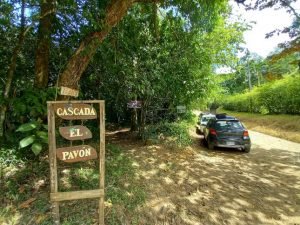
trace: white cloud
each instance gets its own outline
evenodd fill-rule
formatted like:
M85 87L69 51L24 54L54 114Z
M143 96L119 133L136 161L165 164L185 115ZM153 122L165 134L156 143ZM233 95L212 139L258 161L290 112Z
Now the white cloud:
M239 14L247 23L254 22L256 23L252 25L252 30L248 31L244 33L245 45L251 52L255 52L263 57L265 57L272 51L276 48L278 44L283 42L289 40L288 35L284 35L282 34L278 36L276 35L270 38L266 39L265 34L270 32L276 29L281 29L288 26L292 23L292 16L282 9L276 10L272 8L265 9L261 11L257 10L246 11L243 5L239 5L233 2L230 3L233 7L233 14L232 19L236 21Z

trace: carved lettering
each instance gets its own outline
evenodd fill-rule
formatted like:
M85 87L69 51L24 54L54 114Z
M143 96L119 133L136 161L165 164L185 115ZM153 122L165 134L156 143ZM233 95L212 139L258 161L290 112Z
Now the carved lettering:
M67 162L75 162L88 160L97 158L97 154L96 150L92 147L87 145L80 145L82 146L78 146L62 148L57 149L57 157L61 160Z
M64 119L69 119L67 120L76 119L95 119L97 118L97 114L95 109L90 105L89 104L77 103L78 104L73 103L75 104L56 104L55 107L55 111L58 116Z
M75 126L59 127L59 131L60 135L64 137L65 139L70 140L83 140L92 138L92 134L90 130L86 127L81 125L73 125Z

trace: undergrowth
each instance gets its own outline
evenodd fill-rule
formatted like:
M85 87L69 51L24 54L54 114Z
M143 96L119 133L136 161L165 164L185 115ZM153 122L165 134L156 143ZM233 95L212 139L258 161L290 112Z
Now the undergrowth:
M192 142L191 137L190 139L189 131L190 123L185 121L181 121L179 122L172 122L174 123L164 122L147 126L147 128L145 134L146 139L151 141L155 143L160 143L165 144L170 147L180 148L189 146Z
M47 225L53 224L50 207L49 198L49 165L46 158L41 158L37 161L18 162L14 164L10 163L3 168L3 179L1 179L0 218L0 224L28 224L32 225L36 224ZM143 204L146 197L143 187L139 186L134 180L135 170L130 159L122 153L122 149L115 145L108 145L106 148L106 172L105 177L106 181L105 192L105 223L110 225L125 224L133 224L138 223L139 218L136 212L137 207ZM86 190L98 188L99 180L99 165L97 161L89 161L82 163L67 164L59 163L59 190L63 191ZM66 201L60 205L61 221L61 225L90 224L96 224L97 220L98 200L90 199L88 200ZM1 148L1 152L6 150Z

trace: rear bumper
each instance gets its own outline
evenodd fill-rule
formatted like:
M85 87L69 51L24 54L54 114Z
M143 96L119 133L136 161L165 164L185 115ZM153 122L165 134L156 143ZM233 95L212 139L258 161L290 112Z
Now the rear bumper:
M214 137L210 137L209 140L213 145L217 147L230 148L247 148L251 147L251 142L250 138L246 139L221 139Z
M229 148L244 148L251 147L251 144L247 144L235 145L228 145L222 144L214 143L214 146L218 147Z

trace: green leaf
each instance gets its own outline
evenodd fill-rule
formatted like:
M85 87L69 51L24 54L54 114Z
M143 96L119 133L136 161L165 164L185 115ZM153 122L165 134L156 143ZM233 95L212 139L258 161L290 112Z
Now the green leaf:
M41 125L45 128L44 129L48 130L48 125L44 125L45 124Z
M39 137L44 140L48 141L48 133L43 131L37 131L36 133L38 137Z
M42 148L42 145L39 143L34 143L31 148L35 155L37 155L41 152Z
M22 148L26 147L34 142L36 137L34 136L36 135L33 135L26 137L22 139L19 143L20 144L20 148Z
M32 122L30 123L22 124L21 127L20 125L16 131L19 132L25 132L35 129L37 126L37 124Z

